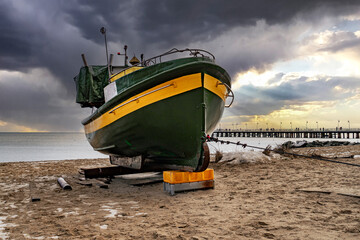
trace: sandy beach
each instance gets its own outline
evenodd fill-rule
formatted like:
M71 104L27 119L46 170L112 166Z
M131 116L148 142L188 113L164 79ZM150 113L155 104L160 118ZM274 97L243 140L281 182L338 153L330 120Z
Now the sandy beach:
M211 163L210 167L215 170L215 189L185 192L171 196L163 191L162 183L134 186L119 178L113 179L106 190L94 184L90 187L78 184L80 175L78 171L81 167L88 168L96 166L110 166L108 159L74 160L34 162L0 163L0 239L360 239L360 168L356 167L303 158L293 158L276 155L253 160L250 153L244 161ZM350 146L296 149L297 153L345 157L351 155L360 155L360 146ZM62 190L57 183L57 178L62 176L72 185L72 190ZM360 158L345 158L337 160L360 164ZM39 197L41 201L31 202L32 195Z

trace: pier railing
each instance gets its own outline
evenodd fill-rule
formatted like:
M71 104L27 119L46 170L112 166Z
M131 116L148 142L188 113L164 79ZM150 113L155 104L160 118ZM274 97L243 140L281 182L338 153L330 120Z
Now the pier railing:
M331 139L336 138L340 139L344 138L353 139L360 139L360 129L358 128L347 129L333 128L334 129L328 128L330 129L244 129L219 129L215 130L212 134L213 137L243 137L278 138L327 138Z

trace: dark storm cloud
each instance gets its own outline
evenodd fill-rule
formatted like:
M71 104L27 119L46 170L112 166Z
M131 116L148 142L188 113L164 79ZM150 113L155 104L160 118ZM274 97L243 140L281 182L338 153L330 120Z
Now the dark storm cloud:
M351 48L358 47L360 47L360 38L359 38L352 32L342 32L340 33L333 33L329 40L329 43L327 47L319 49L319 51L323 51L336 52Z
M278 82L281 81L282 77L286 74L282 73L277 73L275 76L267 81L269 85L270 84L273 84Z
M65 1L55 2L41 1L23 2L25 8L30 8L31 12L22 17L23 13L18 11L22 9L20 1L5 1L1 2L0 26L2 33L0 37L0 69L18 69L22 67L45 66L66 82L64 74L70 65L79 64L74 52L66 52L72 42L65 40L70 37L67 32L55 39L50 36L56 32L62 32L66 23L80 31L82 37L95 43L102 47L103 40L98 31L101 26L108 27L108 37L110 41L132 44L134 49L140 49L149 55L180 45L184 45L199 41L208 41L237 26L244 26L253 25L259 20L265 20L267 24L285 24L293 18L303 15L310 15L318 9L323 9L322 15L328 12L336 16L354 11L353 5L359 5L359 1L323 1L287 1L283 0L273 1L213 1L209 0L193 1L144 1ZM54 19L58 19L62 23L51 28L44 28L45 23L54 24ZM47 54L51 52L57 52L60 50L66 53L59 63L57 54ZM261 64L258 60L249 66ZM256 52L247 57L256 56ZM237 64L246 65L245 61ZM233 68L231 75L237 70ZM80 43L74 42L80 47ZM67 67L62 69L63 64Z
M200 1L156 1L155 5L153 1L143 1L144 11L142 12L141 19L137 24L138 29L142 32L150 39L159 40L158 35L167 37L162 40L171 44L184 41L203 40L211 39L221 33L236 26L254 25L258 19L264 19L269 25L277 24L281 24L290 20L303 12L307 13L319 8L322 8L327 11L333 11L335 9L340 12L350 10L348 3L356 3L356 1L348 1L344 2L334 1L289 1L285 0L275 1L241 1L237 0L227 1L204 0ZM152 34L155 26L157 35Z
M41 46L43 41L42 37L46 34L39 29L32 27L30 22L24 22L17 18L17 11L13 5L5 1L0 2L0 32L1 30L0 38L0 69L5 69L10 70L36 66L40 64L37 54L33 51Z
M4 82L0 79L0 93L1 111L0 117L1 121L16 123L17 125L28 126L32 128L45 131L49 129L59 131L79 131L81 128L81 119L86 116L83 114L79 114L78 108L72 99L61 99L60 95L62 94L63 88L57 90L53 87L49 86L52 82L49 82L34 84L30 81L23 80L25 76L18 76L14 75L13 77L9 76L8 81ZM40 77L45 74L34 73L35 75ZM17 82L22 84L12 84Z
M47 130L63 129L71 125L70 129L76 129L78 122L70 123L80 117L71 103L75 97L75 87L72 79L82 64L80 54L86 53L89 64L102 64L106 62L102 37L98 30L102 26L107 27L110 50L117 51L122 49L121 44L129 44L129 55L136 49L145 53L147 57L160 53L173 47L182 47L197 43L202 47L228 31L241 26L243 32L239 32L237 36L245 34L247 26L257 26L259 20L265 21L266 26L287 25L295 18L314 21L327 15L336 16L354 12L358 9L359 1L287 1L283 0L265 1L240 1L236 0L226 1L188 1L149 1L143 0L131 1L55 1L35 0L31 1L3 0L0 4L0 70L27 72L33 68L46 69L53 75L52 80L63 85L63 93L55 95L46 93L40 88L27 88L14 81L12 87L0 85L0 99L11 103L0 106L0 120L7 121ZM264 69L268 65L291 54L291 37L285 33L260 39L255 45L245 45L252 39L246 38L241 42L237 42L225 57L219 57L219 62L232 76L237 72L252 68ZM226 47L217 42L212 42L210 52L223 53ZM50 102L62 102L69 103L64 105L48 104ZM231 36L230 41L236 41L236 36ZM252 38L257 38L261 32L257 32ZM274 93L283 96L282 92ZM47 129L43 129L44 123Z
M235 92L236 101L229 111L233 113L237 113L241 112L242 115L266 115L290 105L301 105L310 102L319 102L344 100L356 96L357 91L360 87L360 78L342 77L325 77L316 80L312 80L307 77L298 77L300 78L281 83L279 86L263 87L258 87L251 85L247 85L243 86Z
M66 10L71 17L72 23L82 31L84 37L97 41L99 39L94 37L94 25L105 24L111 29L117 32L114 36L126 35L134 31L136 32L136 37L143 39L142 43L159 43L167 48L185 42L189 43L200 40L208 40L236 26L241 26L254 25L257 20L264 19L269 25L285 23L301 14L308 16L316 10L321 9L323 14L329 12L334 15L339 15L353 11L353 5L359 5L358 1L354 0L342 1L332 0L310 1L300 1L276 0L272 1L260 0L247 1L235 0L220 1L212 0L206 0L194 1L190 0L180 1L169 1L165 0L153 1L144 1L121 2L116 4L110 1L80 1L76 3L82 7L72 7Z
M85 39L89 39L99 44L103 44L103 38L99 38L99 29L103 26L112 30L107 32L110 41L115 39L116 40L123 35L128 35L134 27L132 20L132 15L136 9L133 8L131 1L74 1L76 7L71 4L64 6L64 12L67 14L70 24L78 28Z

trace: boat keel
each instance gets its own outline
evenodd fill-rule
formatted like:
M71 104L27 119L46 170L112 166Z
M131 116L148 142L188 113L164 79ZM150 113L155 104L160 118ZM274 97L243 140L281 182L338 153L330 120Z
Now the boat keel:
M123 167L135 169L140 169L143 167L145 159L142 155L137 156L133 157L126 157L122 156L110 155L110 162L111 164Z
M207 169L210 162L210 153L209 148L206 142L204 142L202 146L203 148L203 153L199 162L201 162L200 163L195 171L196 172L201 172L206 170Z

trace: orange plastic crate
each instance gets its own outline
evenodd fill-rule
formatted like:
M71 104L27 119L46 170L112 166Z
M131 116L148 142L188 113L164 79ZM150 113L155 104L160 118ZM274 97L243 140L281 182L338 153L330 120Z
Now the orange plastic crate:
M163 174L163 181L171 184L175 184L193 182L205 181L214 179L214 170L212 169L206 169L205 171L201 172L193 172L173 171L164 171Z

